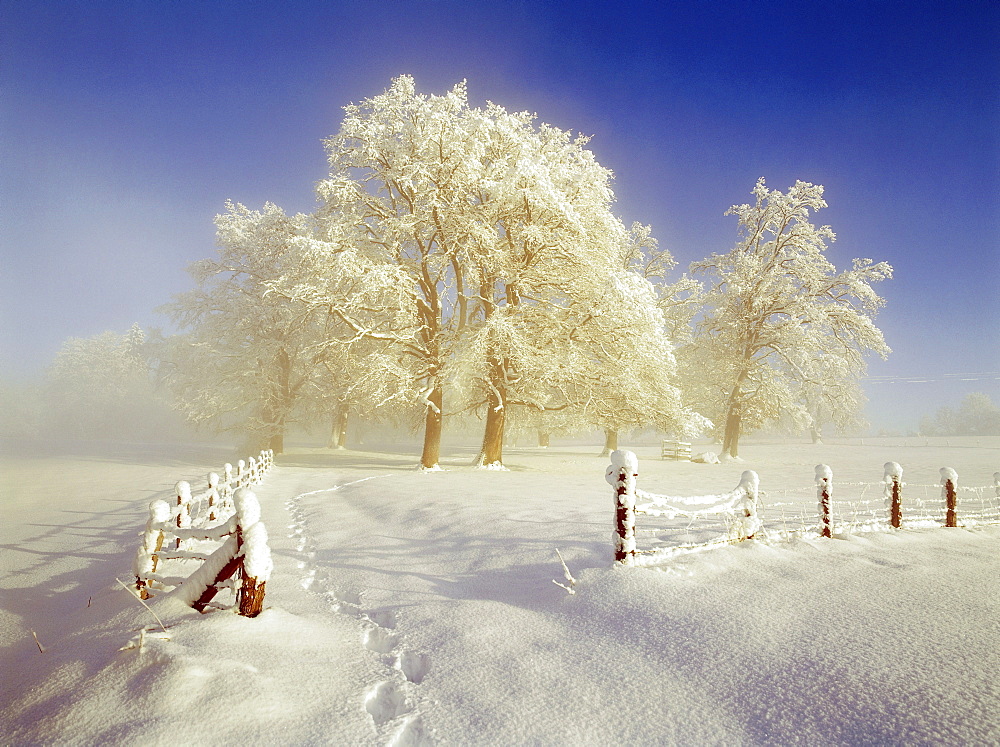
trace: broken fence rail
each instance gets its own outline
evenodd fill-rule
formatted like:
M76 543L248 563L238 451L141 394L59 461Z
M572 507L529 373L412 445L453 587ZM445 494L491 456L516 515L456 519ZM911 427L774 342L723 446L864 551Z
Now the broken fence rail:
M273 451L265 450L256 458L238 462L235 471L229 463L223 467L224 478L213 472L208 475L206 489L192 496L189 482L183 481L176 483L174 505L160 499L151 503L149 518L134 563L136 588L141 598L146 599L155 593L173 588L173 593L195 609L204 611L220 589L228 586L235 589L237 607L241 615L252 617L259 613L263 604L264 587L272 567L266 529L260 518L260 506L250 486L258 484L273 465Z

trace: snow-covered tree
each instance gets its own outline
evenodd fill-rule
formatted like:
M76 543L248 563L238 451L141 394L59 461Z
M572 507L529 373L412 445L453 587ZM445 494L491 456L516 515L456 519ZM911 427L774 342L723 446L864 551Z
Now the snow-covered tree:
M118 333L110 331L86 338L69 338L63 343L47 373L43 398L47 428L61 436L116 438L148 434L147 425L150 429L156 424L163 425L163 410L151 383L149 366L145 353L145 332L135 323L126 333Z
M926 435L941 436L972 435L1000 435L1000 410L988 394L981 392L971 392L964 397L957 411L947 406L939 408L933 417L926 416L921 419L921 432Z
M566 407L569 390L580 398L584 379L597 388L602 381L581 370L568 375L572 351L588 340L594 351L607 340L598 339L596 315L584 307L614 299L615 275L624 264L625 229L611 213L610 175L584 146L587 140L543 124L527 113L511 113L491 103L481 110L469 106L464 82L443 96L417 95L412 78L402 75L384 94L347 108L341 131L327 142L332 174L318 188L325 205L319 215L334 225L350 225L368 262L401 269L407 276L413 315L418 323L414 334L400 343L410 383L405 387L426 409L422 466L432 468L438 459L445 386L452 381L459 411L479 409L486 419L481 460L488 464L501 461L504 425L509 407ZM605 335L620 335L620 327L604 325ZM375 338L359 323L357 335ZM601 355L592 351L586 357L589 366ZM621 314L616 317L626 328L631 320ZM665 371L672 366L669 356L661 361ZM602 396L591 388L589 399Z
M571 413L582 424L605 431L605 451L617 448L617 434L645 427L680 432L686 431L689 416L682 404L680 392L676 385L676 364L655 289L646 279L629 270L619 269L609 274L609 282L604 295L586 301L584 323L574 330L566 368Z
M367 228L350 215L345 218L327 207L321 220L310 220L309 230L294 237L290 246L289 258L282 272L263 280L263 294L273 300L279 299L311 314L314 322L322 327L310 350L313 361L322 368L307 390L308 397L304 403L310 419L332 424L329 446L342 449L349 417L364 412L367 420L407 419L417 411L413 403L420 398L420 389L414 389L416 360L413 341L419 327L409 277L403 267L385 261L370 249Z
M1000 435L1000 410L987 393L979 392L973 392L968 394L963 398L958 413L962 433L969 435Z
M490 140L486 151L489 185L471 211L476 224L495 226L495 231L479 233L471 243L467 265L479 288L465 344L456 354L455 374L461 391L485 414L485 426L480 461L488 466L502 462L503 435L508 416L516 409L574 413L591 427L600 418L598 402L622 416L642 398L634 383L640 381L653 406L643 408L645 423L655 422L659 413L676 412L676 390L670 381L675 371L669 345L663 338L663 324L650 283L627 267L632 246L628 233L612 212L611 174L596 162L584 139L545 125L535 127L528 115L510 115L493 105L486 110ZM646 354L653 354L652 364L643 370Z
M635 289L628 293L629 303L640 306L627 311L626 318L641 328L630 331L639 337L609 359L613 370L616 361L627 360L631 363L618 380L618 386L609 388L593 410L590 425L599 427L606 434L602 457L618 448L619 432L650 426L683 437L693 437L703 430L707 421L682 401L677 385L677 375L674 348L691 340L692 331L691 320L700 307L701 284L685 275L673 282L668 275L677 264L671 253L652 236L652 227L635 222L629 231L624 257L625 279ZM654 302L659 314L641 307ZM609 349L605 344L601 349L606 354Z
M884 302L871 287L873 283L891 276L892 268L886 263L857 258L848 270L838 272L823 253L836 237L828 225L817 228L809 222L810 212L826 207L822 186L799 181L786 193L767 189L762 178L754 188L755 203L733 206L727 213L739 218L740 239L732 251L692 264L691 272L704 274L708 286L693 348L686 362L695 399L703 413L724 426L723 452L736 458L740 436L782 416L797 418L807 426L810 422L805 390L830 392L833 385L859 378L865 370L865 353L873 352L885 357L890 351L872 318ZM858 399L825 397L825 406L853 408Z
M841 433L859 430L865 426L862 411L866 400L857 371L848 360L838 356L817 355L809 361L811 373L800 382L800 400L804 408L805 417L794 419L800 433L803 425L808 429L813 443L822 443L824 427L832 426Z
M455 338L468 320L468 295L461 253L468 229L454 219L474 197L476 137L470 129L464 84L443 96L417 95L412 78L405 76L396 79L385 93L346 108L340 132L327 141L331 175L317 187L324 206L318 215L336 226L353 226L360 240L359 247L373 264L400 268L406 275L405 285L418 326L408 341L400 340L400 373L408 374L403 389L423 403L425 425L421 464L428 469L438 465L443 411L443 367ZM359 323L357 335L372 338L372 333Z
M296 241L310 233L310 218L302 215L288 217L278 206L268 203L262 211L253 211L240 204L227 203L228 212L217 216L218 257L198 261L188 269L198 285L163 308L179 326L183 333L167 340L160 353L160 372L176 395L177 406L190 422L220 431L240 431L254 449L266 447L282 452L284 432L297 402L323 372L316 350L317 342L324 339L326 320L307 307L268 291L271 283L294 270L299 259Z

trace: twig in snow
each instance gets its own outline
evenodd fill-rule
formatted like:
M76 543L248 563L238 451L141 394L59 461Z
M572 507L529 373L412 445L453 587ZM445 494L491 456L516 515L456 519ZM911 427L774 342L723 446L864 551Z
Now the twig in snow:
M40 652L41 653L45 653L45 649L40 643L38 638L34 630L30 630L32 635Z
M575 594L575 586L577 582L570 572L559 550L555 550L559 558L563 568L564 576L568 583L568 585L553 579L553 583L560 587L565 589L570 595Z
M167 631L164 625L160 619L147 603L143 600L124 583L120 579L116 578L117 582L149 611L166 635Z

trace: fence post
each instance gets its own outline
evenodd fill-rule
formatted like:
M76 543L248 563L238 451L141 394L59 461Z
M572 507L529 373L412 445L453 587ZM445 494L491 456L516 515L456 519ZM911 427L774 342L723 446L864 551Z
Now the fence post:
M191 524L190 515L190 504L192 499L190 485L187 481L180 481L175 484L176 503L177 509L176 524L178 528L189 528ZM183 541L178 537L176 540L176 548L179 549Z
M208 496L207 500L209 508L209 521L215 521L217 517L215 511L216 502L219 497L219 475L214 472L210 472L207 477L208 487Z
M901 498L903 469L899 464L894 462L886 462L884 466L884 495L889 512L889 525L897 529L901 527Z
M228 510L231 506L231 499L233 491L233 466L229 463L225 463L223 467L224 472L223 479L220 489L220 500L224 508Z
M942 498L944 502L946 511L946 527L957 527L957 489L958 477L956 471L953 469L945 467L940 469L942 492Z
M759 476L753 470L747 470L742 473L740 482L737 489L743 489L744 497L735 509L743 515L737 515L734 528L735 539L741 540L748 539L753 539L757 532L763 528L763 524L758 515Z
M141 599L149 599L147 576L155 572L158 564L158 554L162 548L164 536L161 526L170 521L171 511L169 504L162 500L155 500L150 505L150 511L142 541L134 562L133 568L136 579L136 587Z
M615 525L613 536L615 562L628 566L633 566L636 548L635 533L635 486L638 469L638 462L634 453L622 450L616 450L611 453L611 463L606 472L606 481L614 487Z
M237 592L237 603L240 615L247 617L255 617L262 611L266 582L273 567L266 529L260 518L261 511L259 503L254 493L250 489L242 488L235 495L238 541L242 550L242 561L241 568L242 582Z
M815 467L815 476L817 487L818 508L820 515L820 523L821 537L832 538L831 517L832 471L829 466L821 464Z
M242 460L238 460L236 478L238 487L245 487L245 477L246 463Z

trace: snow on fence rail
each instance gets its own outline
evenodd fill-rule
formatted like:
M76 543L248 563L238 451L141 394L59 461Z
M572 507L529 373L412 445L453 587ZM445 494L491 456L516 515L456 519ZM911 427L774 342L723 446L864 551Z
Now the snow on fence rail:
M260 520L260 506L250 487L260 482L273 464L273 451L265 450L256 458L238 462L235 472L230 464L224 464L224 478L213 472L207 475L207 488L193 496L189 482L181 481L175 485L175 505L157 499L150 504L150 515L133 565L137 590L143 600L158 592L170 590L187 604L203 612L222 588L234 588L239 615L254 617L262 610L264 590L272 566L265 525Z
M815 487L761 491L757 473L745 470L737 487L726 494L680 497L653 494L637 488L638 460L631 451L614 451L606 475L606 481L614 487L615 527L613 536L615 561L624 565L651 565L678 554L708 549L753 538L789 539L808 536L831 537L836 534L864 531L889 531L895 528L971 526L1000 523L1000 471L993 474L993 486L960 487L956 471L942 467L939 485L909 485L903 481L903 468L893 461L885 464L882 482L835 483L830 466L816 466ZM645 523L642 529L636 527L636 515L659 519Z

